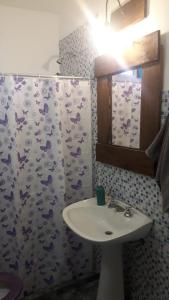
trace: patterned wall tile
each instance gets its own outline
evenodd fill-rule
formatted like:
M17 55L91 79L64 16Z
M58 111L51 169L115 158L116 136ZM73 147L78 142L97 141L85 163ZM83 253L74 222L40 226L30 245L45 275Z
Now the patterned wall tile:
M126 298L132 300L169 300L169 218L167 213L162 213L162 200L159 188L154 179L122 169L96 162L95 157L95 146L97 139L97 123L96 84L96 80L91 80L92 102L92 127L93 131L92 135L93 139L93 171L96 185L100 181L108 192L114 197L122 199L126 203L131 204L135 207L140 209L154 220L154 224L151 232L145 240L131 243L124 246L125 276L125 282ZM65 75L72 75L88 77L93 77L93 71L94 59L98 54L92 43L88 25L84 25L60 41L60 54L62 59L61 72ZM164 91L162 97L161 119L163 123L169 111L169 91ZM75 53L76 57L68 56L69 52Z

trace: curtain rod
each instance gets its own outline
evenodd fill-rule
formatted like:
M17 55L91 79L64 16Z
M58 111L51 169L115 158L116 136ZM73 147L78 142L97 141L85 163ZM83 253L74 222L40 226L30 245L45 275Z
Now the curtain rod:
M21 77L19 76L28 77L32 77L47 78L45 79L50 78L51 78L55 79L53 78L64 79L73 79L88 80L92 80L91 78L74 76L64 76L52 75L48 75L32 74L24 74L20 73L22 74L16 73L0 73L0 76L16 76Z

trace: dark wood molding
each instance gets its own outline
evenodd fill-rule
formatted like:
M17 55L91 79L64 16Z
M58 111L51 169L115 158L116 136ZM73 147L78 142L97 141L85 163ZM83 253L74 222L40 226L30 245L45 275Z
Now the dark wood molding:
M137 150L129 148L122 147L104 144L99 144L99 142L96 146L96 160L98 161L125 169L129 170L146 175L152 176L152 178L155 174L155 169L154 164L146 155L144 151Z
M127 63L132 68L138 65L142 67L143 72L142 81L141 109L140 138L140 149L136 149L112 145L112 87L111 76L126 70L115 61L112 56L111 58L99 59L101 58L96 59L96 74L99 75L97 79L98 84L97 87L97 103L98 115L97 113L98 121L98 143L96 146L96 160L122 168L146 175L153 176L155 175L155 167L153 162L146 156L145 152L146 148L150 145L160 128L161 95L162 79L162 57L160 49L160 32L158 31L144 38L144 43L141 43L139 55L138 57L138 52L129 59L129 55L125 56L128 60ZM145 61L145 56L146 58L146 64Z
M104 55L100 56L95 59L95 75L97 78L102 76L106 76L112 74L116 74L121 72L127 69L134 68L140 65L144 66L145 65L151 62L152 63L159 61L160 55L160 31L156 31L134 42L132 46L128 50L124 52L124 54L122 58L125 62L125 66L123 66L113 57L113 53L112 52L112 56L108 55Z
M114 30L115 29L117 31L123 29L123 28L135 23L136 23L144 19L147 15L147 0L131 0L122 6L122 11L120 8L115 11L111 14L111 24Z
M111 143L112 137L112 128L111 124L112 114L112 103L111 90L112 80L111 75L110 77L106 77L98 79L97 84L97 95L98 95L97 99L98 103L97 108L97 114L98 134L98 139L99 143L107 143L107 144Z
M140 149L142 150L146 150L149 145L151 144L160 128L161 101L160 101L162 94L161 96L162 86L162 68L161 61L159 61L159 62L152 65L146 66L143 69L142 86L141 105L140 136Z

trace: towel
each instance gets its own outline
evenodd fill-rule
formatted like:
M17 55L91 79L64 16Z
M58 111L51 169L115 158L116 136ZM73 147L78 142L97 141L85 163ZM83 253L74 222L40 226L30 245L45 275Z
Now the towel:
M146 151L147 156L156 163L157 168L156 169L156 180L161 190L161 192L163 200L163 211L166 212L169 208L169 115L168 115L166 120L162 128L161 128L159 132L152 143L148 148Z

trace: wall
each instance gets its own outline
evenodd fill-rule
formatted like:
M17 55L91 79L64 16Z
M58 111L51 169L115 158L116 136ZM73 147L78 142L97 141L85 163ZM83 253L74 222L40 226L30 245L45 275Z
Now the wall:
M31 0L27 1L19 0L0 0L0 5L4 5L10 7L20 8L28 10L33 10L39 12L48 12L58 14L60 18L60 28L59 30L60 38L63 38L85 22L87 19L90 12L96 15L100 18L105 17L105 0L70 0L35 0L37 1ZM118 6L118 2L113 0L109 1L109 6L113 9ZM125 2L130 0L121 0L121 3Z
M53 59L49 65L49 69L47 70L44 65L47 63L51 56L58 54L58 42L59 38L58 17L56 14L27 10L9 7L1 6L0 7L0 73L17 73L50 74L55 74L57 70L56 58Z
M58 53L58 38L62 39L79 26L86 22L91 14L92 14L100 19L105 19L105 0L96 0L47 0L26 1L18 0L0 0L0 35L1 39L0 48L0 72L11 71L11 68L15 72L28 72L48 74L54 74L58 68L58 66L55 62L55 58L53 58L49 66L49 70L45 70L43 66L48 60L49 58ZM146 30L156 29L160 28L163 35L163 41L169 48L169 39L166 34L169 30L167 11L169 11L169 2L164 0L162 6L160 0L148 0L148 5L150 14L149 18L152 24L151 26L147 26ZM113 0L109 0L109 14L118 7L118 2ZM169 73L168 69L165 69L164 89L166 89L169 81ZM165 59L169 64L169 53L165 52ZM129 0L121 0L121 4L126 2Z
M164 76L163 89L166 90L169 88L169 68L167 67L169 64L169 25L168 16L167 12L169 11L169 1L163 1L161 6L161 1L157 0L147 0L148 4L148 17L144 23L144 29L145 34L156 30L160 30L162 35L162 43L164 47L164 58L165 62L164 71ZM60 23L60 35L61 39L66 36L69 40L70 43L72 35L67 36L65 35L69 33L71 29L75 28L75 23L70 20L72 19L76 20L77 27L80 23L78 14L80 11L80 17L83 21L87 21L89 12L95 16L97 15L99 20L104 19L105 11L105 5L104 1L99 1L92 0L90 4L86 0L86 6L82 5L80 10L76 10L71 13L68 18L61 18ZM81 43L77 40L78 45L74 45L72 49L76 55L80 51L85 52L85 45L80 44L80 48L77 46ZM109 9L109 13L117 8L117 2L113 1L110 1ZM69 65L72 65L72 61L77 58L72 56L70 57L66 57L67 62L69 59ZM63 55L65 59L65 49L64 50L62 46ZM128 0L124 0L120 2L125 4ZM88 39L91 39L90 35L88 35ZM75 73L77 73L77 65L76 68ZM91 40L90 45L93 44ZM83 11L83 17L81 16ZM76 52L75 50L76 47ZM62 57L62 52L61 55ZM71 19L70 18L71 15Z
M152 25L152 28L156 29L160 29L162 36L162 43L164 47L164 59L165 63L164 68L164 78L163 89L165 90L169 89L169 67L168 69L169 63L169 24L168 13L167 13L169 10L169 1L162 1L162 2L158 0L153 0L149 1L149 11L150 13L149 18Z
M128 203L140 209L154 220L153 229L147 238L143 241L132 243L128 243L124 248L124 259L125 287L126 299L135 300L169 300L169 219L168 213L162 213L162 200L160 191L154 179L125 170L102 164L95 161L95 145L97 137L96 90L96 82L91 80L92 96L92 113L93 145L94 171L96 175L96 184L99 178L107 191L111 193L113 197L119 198ZM97 51L93 46L91 38L89 34L88 26L82 26L61 41L60 42L60 53L63 59L63 63L61 67L64 74L71 74L83 76L93 76L93 64L95 56L97 56ZM163 44L165 48L165 68L161 115L163 121L169 112L169 83L168 79L169 61L169 22L167 19L167 14L168 4L166 0L161 7L159 0L152 0L150 3L150 12L151 16L156 22L155 26L162 30L162 34ZM77 55L73 57L66 54L71 52Z

